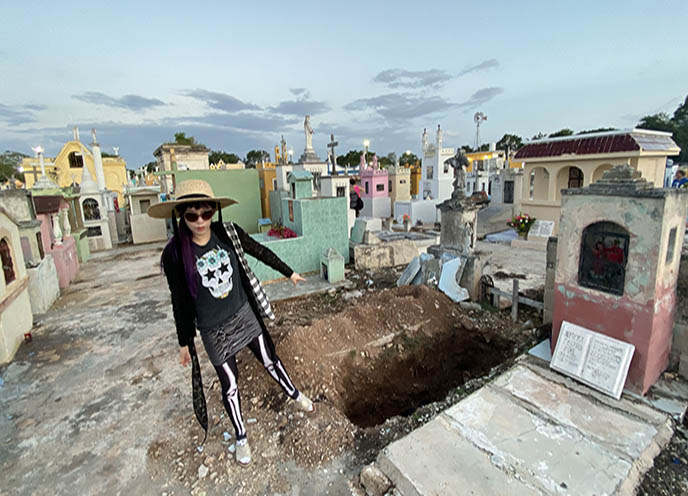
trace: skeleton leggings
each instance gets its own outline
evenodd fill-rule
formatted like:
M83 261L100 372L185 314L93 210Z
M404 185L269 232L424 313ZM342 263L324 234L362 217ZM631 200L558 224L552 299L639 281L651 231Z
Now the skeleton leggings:
M215 367L221 383L223 403L234 427L237 440L246 439L246 430L244 420L241 413L241 405L238 387L238 371L235 356L231 356L224 364ZM290 398L296 399L299 393L291 381L282 363L276 354L274 345L268 333L264 330L262 334L253 339L248 346L253 353L262 363L268 373L282 388Z

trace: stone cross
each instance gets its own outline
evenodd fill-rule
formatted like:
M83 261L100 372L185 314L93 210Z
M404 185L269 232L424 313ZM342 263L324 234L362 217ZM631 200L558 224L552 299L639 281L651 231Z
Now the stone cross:
M334 136L335 135L331 134L331 142L326 146L331 149L332 163L332 168L333 174L336 170L336 158L335 147L338 146L338 142L334 140Z
M45 166L44 162L43 149L40 145L32 149L37 155L38 156L41 169L41 177L45 177ZM35 169L35 164L34 167Z

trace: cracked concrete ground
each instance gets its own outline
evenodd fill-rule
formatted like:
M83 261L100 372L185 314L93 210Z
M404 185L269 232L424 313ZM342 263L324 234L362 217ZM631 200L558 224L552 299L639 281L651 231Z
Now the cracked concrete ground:
M170 418L184 405L192 422L189 400L188 370L178 366L177 346L167 288L158 263L162 243L98 253L81 268L77 279L46 314L34 317L33 342L22 345L12 363L1 368L0 403L0 468L3 478L0 495L19 494L173 494L188 493L190 489L168 474L149 471L147 450L163 429L170 429ZM279 468L292 485L291 494L352 494L346 483L355 473L352 453L348 453L310 473L290 462ZM280 286L271 284L266 287L268 293L280 294ZM231 492L238 481L232 481L224 490ZM545 256L540 252L531 252L535 256Z
M101 254L82 266L77 279L61 296L49 312L36 318L32 342L23 344L10 364L0 368L3 381L0 387L0 467L3 477L0 495L111 494L188 494L189 489L168 474L155 474L147 468L147 449L163 429L168 429L170 419L183 403L191 422L189 370L180 367L168 290L159 266L160 244L133 249L117 250ZM313 475L291 463L282 468L299 492L293 494L350 494L345 483L351 475L346 455L335 460ZM239 481L233 481L224 489L230 492ZM317 282L303 286L316 290ZM277 283L268 292L280 292Z

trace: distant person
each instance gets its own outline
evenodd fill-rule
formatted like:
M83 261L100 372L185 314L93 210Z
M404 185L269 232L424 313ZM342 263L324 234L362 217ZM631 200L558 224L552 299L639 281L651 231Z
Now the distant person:
M313 402L295 387L275 351L275 347L264 323L264 318L275 319L273 312L263 289L248 265L245 253L254 257L290 279L294 285L304 280L270 250L256 241L233 222L223 223L221 208L237 202L227 197L215 197L209 184L201 180L189 180L177 184L176 199L150 206L148 213L153 218L172 218L174 235L163 250L161 261L169 286L178 340L180 361L184 367L192 362L193 403L196 416L207 433L207 411L194 339L198 328L206 351L219 377L224 407L233 425L236 436L235 458L240 465L247 465L252 461L238 388L238 372L235 355L247 346L263 365L268 373L294 402L296 407L306 412L314 412ZM210 223L215 212L219 218L218 222Z
M674 178L671 185L672 188L684 188L688 182L688 178L686 178L686 176L685 171L679 169L675 174Z
M355 210L356 214L356 217L359 217L360 211L363 207L363 202L360 195L360 188L353 177L350 180L350 208Z

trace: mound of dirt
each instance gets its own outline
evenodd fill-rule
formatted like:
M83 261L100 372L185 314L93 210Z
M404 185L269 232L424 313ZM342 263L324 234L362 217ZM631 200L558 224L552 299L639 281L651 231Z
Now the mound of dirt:
M203 366L211 428L202 454L194 448L201 441L190 409L186 408L170 421L175 435L159 441L148 450L151 471L173 472L181 484L201 489L209 483L234 485L232 481L260 481L260 487L244 487L246 494L258 494L270 487L273 492L284 491L287 483L279 469L280 463L292 461L307 468L320 466L344 452L359 451L361 442L373 445L368 434L390 417L411 414L420 406L445 398L450 390L487 372L514 355L516 342L523 339L522 331L511 323L504 313L463 309L440 292L425 286L407 286L398 288L359 292L359 297L343 299L343 289L336 293L316 295L278 302L274 305L278 320L268 325L279 355L295 384L315 401L316 412L309 416L297 411L247 349L238 354L239 383L243 411L255 462L247 468L240 468L230 460L228 449L234 440L223 441L223 432L234 433L221 402L219 384L210 365L206 362ZM208 479L199 480L197 474L201 464L208 468Z

